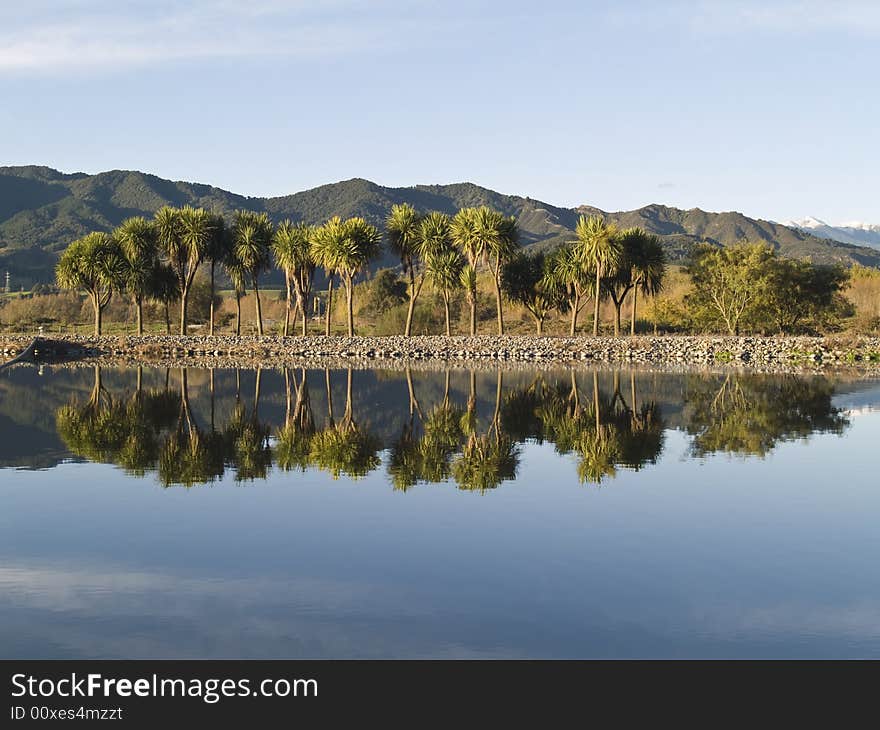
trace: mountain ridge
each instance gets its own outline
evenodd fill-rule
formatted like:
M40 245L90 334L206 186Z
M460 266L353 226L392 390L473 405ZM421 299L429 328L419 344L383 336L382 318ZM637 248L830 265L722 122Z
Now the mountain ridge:
M723 246L746 240L768 242L784 256L799 258L807 256L820 263L862 264L880 268L880 251L818 237L809 232L770 221L754 219L736 211L717 213L697 209L683 210L655 202L632 211L605 211L587 204L570 209L525 196L503 194L470 182L389 187L361 178L352 178L285 195L268 197L246 196L204 183L170 180L136 170L112 170L94 174L61 172L49 166L0 167L0 271L9 270L19 286L29 287L33 282L51 280L56 257L71 241L92 230L110 230L131 215L150 215L162 205L196 205L230 215L236 208L267 212L274 220L289 218L318 224L332 215L360 215L381 226L392 204L407 202L420 209L453 213L460 207L486 204L518 219L523 246L546 250L572 238L578 214L599 214L623 227L638 225L659 235L673 260L683 260L698 242ZM387 251L379 265L397 264Z
M855 245L871 247L880 250L880 224L872 224L859 221L833 225L812 216L796 221L787 221L785 225L807 231L813 235L822 238Z

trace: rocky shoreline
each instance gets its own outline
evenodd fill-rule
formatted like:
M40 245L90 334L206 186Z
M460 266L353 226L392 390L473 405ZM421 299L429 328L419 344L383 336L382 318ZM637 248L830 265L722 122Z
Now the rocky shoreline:
M880 337L739 337L719 336L557 337L476 335L470 336L309 337L197 336L149 335L143 336L101 336L66 335L41 338L36 347L38 360L55 362L80 361L170 365L207 364L215 367L256 365L271 366L304 362L341 365L393 363L496 364L500 362L538 365L588 363L719 365L763 369L850 367L880 370ZM35 338L27 335L0 335L1 360L9 360L23 352Z

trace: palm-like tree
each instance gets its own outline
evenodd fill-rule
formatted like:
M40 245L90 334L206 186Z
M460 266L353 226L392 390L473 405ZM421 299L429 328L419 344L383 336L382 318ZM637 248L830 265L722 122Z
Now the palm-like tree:
M622 245L615 226L607 224L601 216L588 217L580 215L576 227L576 240L574 244L578 256L595 271L593 336L599 336L599 307L601 295L601 280L616 270L622 253Z
M484 207L479 209L477 217L477 228L478 234L485 241L485 249L490 269L492 273L496 299L498 334L503 336L504 328L502 301L502 273L504 265L512 259L518 248L518 231L515 218L504 216L496 211Z
M215 282L216 266L223 263L228 257L232 246L232 239L231 232L222 215L212 214L212 227L204 258L210 263L210 300L209 323L209 335L214 336L215 318Z
M462 285L462 271L465 264L463 259L457 250L448 247L443 250L432 253L426 258L427 274L435 288L440 289L444 303L446 336L451 336L450 309L450 303L451 293Z
M230 246L226 253L225 257L221 263L224 270L232 284L236 302L236 336L240 336L241 332L241 301L246 292L247 272L244 266L237 256L236 251L234 246Z
M143 335L143 300L150 295L154 270L157 264L158 246L158 237L155 224L142 217L134 217L126 220L114 231L113 236L120 248L124 261L123 274L124 286L134 302L136 310L136 334Z
M199 266L205 255L212 236L215 223L212 217L207 211L188 206L178 209L165 206L157 211L154 218L157 229L160 251L177 277L181 303L180 322L180 334L185 335L187 330L187 315L188 299L191 285Z
M465 257L467 264L462 273L462 283L465 289L467 300L470 306L470 325L469 334L475 335L477 328L477 280L476 271L478 263L483 259L485 251L485 241L478 235L477 220L477 208L461 208L452 219L450 229L452 241Z
M658 238L639 228L630 228L620 232L621 254L618 265L612 275L603 279L603 285L615 306L614 333L616 337L621 332L621 310L628 294L633 291L633 306L631 320L631 335L635 330L635 305L639 291L646 295L656 294L660 291L665 270L665 256Z
M432 212L421 219L417 235L417 241L415 248L420 266L419 272L415 278L415 285L416 297L420 291L426 278L432 278L436 285L439 281L437 275L443 276L436 268L440 263L439 257L452 251L451 234L451 220L448 215L438 212ZM457 274L459 282L453 283L447 280L447 288L451 290L460 284L460 270ZM453 261L451 257L446 261L447 266Z
M315 260L331 274L338 274L346 290L348 335L354 336L353 298L354 278L379 254L381 247L381 237L378 230L359 216L343 221L336 216L317 231L313 243L313 253ZM328 313L330 304L328 300Z
M546 286L550 289L561 289L564 293L565 305L570 311L570 336L575 336L577 329L577 321L579 314L587 299L592 295L594 286L593 274L582 257L578 256L576 249L573 245L569 244L561 247L552 253L547 264L546 279Z
M631 308L630 334L635 335L637 297L640 292L646 296L654 296L662 290L666 269L666 256L659 238L655 235L647 233L637 228L640 244L630 262L631 266L631 280L633 284L633 298Z
M312 254L311 242L315 234L315 228L303 223L295 224L286 219L276 229L272 245L276 265L284 271L287 295L283 335L288 336L292 295L296 298L297 307L302 317L302 336L307 335L307 309L313 281L316 264Z
M412 323L416 300L420 292L423 277L417 277L417 268L421 269L420 246L422 240L421 233L421 227L422 217L413 206L406 203L392 206L391 211L386 220L386 232L391 250L399 256L404 272L409 278L409 301L404 336L411 336Z
M71 243L61 256L56 268L56 279L59 287L74 290L85 290L91 301L94 311L95 335L101 335L103 310L109 302L114 291L123 287L125 266L124 259L118 244L110 234L94 232Z
M263 336L263 327L261 303L259 288L259 276L270 268L271 262L271 248L274 226L266 213L255 213L251 211L237 211L232 230L232 246L235 257L249 277L255 296L255 318L258 336Z
M325 307L325 336L329 336L331 332L331 320L333 301L333 294L334 278L336 274L333 252L345 236L343 219L335 215L315 230L311 240L310 253L312 260L324 269L327 280L327 299Z

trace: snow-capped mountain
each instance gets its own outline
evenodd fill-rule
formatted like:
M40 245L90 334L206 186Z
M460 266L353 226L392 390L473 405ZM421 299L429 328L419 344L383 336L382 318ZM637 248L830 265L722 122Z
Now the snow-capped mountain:
M808 217L801 220L785 222L785 225L807 231L815 236L861 246L869 246L880 250L880 224L873 224L855 221L836 225L832 225L814 217Z

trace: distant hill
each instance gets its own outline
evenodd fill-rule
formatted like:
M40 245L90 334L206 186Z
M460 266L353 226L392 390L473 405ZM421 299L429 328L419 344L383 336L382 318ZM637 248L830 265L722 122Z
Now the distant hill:
M461 207L486 204L518 219L524 246L548 249L570 239L579 213L599 213L623 226L639 225L661 236L672 258L683 259L699 241L725 246L744 240L769 242L786 257L811 257L818 262L860 263L880 268L880 251L819 238L808 232L772 222L752 219L738 213L709 213L697 209L686 211L660 205L650 205L634 211L610 213L586 206L577 209L561 208L526 197L506 195L469 183L389 188L358 178L275 198L246 197L204 184L170 181L143 172L118 170L91 175L81 173L65 174L45 166L0 167L0 277L7 269L12 275L14 288L52 280L56 256L73 240L93 230L109 230L131 215L149 215L163 205L197 205L229 215L238 208L266 212L276 220L288 218L319 224L332 215L360 215L381 226L392 204L408 202L422 210L437 210L452 213ZM389 253L380 264L395 264Z

